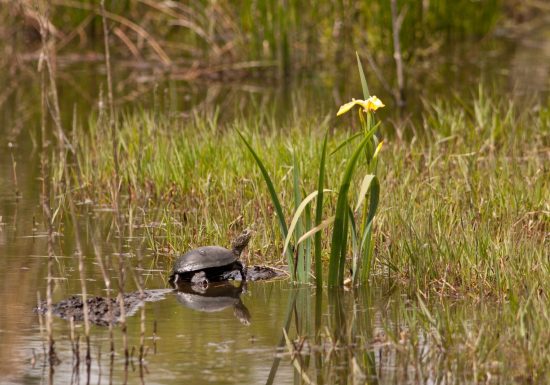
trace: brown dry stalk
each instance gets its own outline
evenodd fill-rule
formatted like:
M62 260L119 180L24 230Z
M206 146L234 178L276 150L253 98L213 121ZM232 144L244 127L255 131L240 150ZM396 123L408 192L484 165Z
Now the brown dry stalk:
M145 343L145 338L146 328L145 326L146 316L144 303L145 295L143 287L143 278L141 274L137 274L130 264L128 264L136 285L140 294L141 305L140 312L140 337L139 356L139 360L140 374L142 374L143 370L144 347ZM142 264L141 251L141 244L138 248L137 256L138 262L138 267L141 271ZM143 238L142 244L145 240ZM141 378L143 382L143 378L141 377Z
M21 194L20 193L18 186L17 171L17 163L14 156L13 151L13 146L11 142L10 143L9 141L8 146L10 149L10 153L12 164L13 181L15 189L15 194L17 197Z
M220 50L215 43L208 35L203 28L193 21L184 17L182 13L175 12L172 8L168 7L163 3L150 0L137 0L140 2L169 16L175 19L174 24L180 26L187 28L203 39L211 46L213 46L216 50ZM191 16L197 12L190 11L187 16Z
M113 84L110 60L109 33L107 24L106 13L104 2L104 0L100 2L101 7L102 25L103 25L104 39L105 60L107 75L108 98L109 114L109 124L111 133L113 157L115 172L115 182L116 194L115 199L118 208L119 171L118 152L118 146L116 134L113 89Z
M120 322L122 334L123 346L125 357L125 366L129 365L129 352L128 348L127 327L125 310L124 299L125 268L124 267L124 256L120 252L118 256L119 262L119 285L118 301L120 309Z
M38 311L39 327L41 339L44 342L45 341L44 334L44 324L43 313ZM41 307L42 303L40 293L41 292L37 291L37 307ZM43 342L43 352L45 356L46 353L46 347L44 343Z
M101 273L105 284L107 302L108 306L108 318L109 322L108 325L109 331L110 353L112 359L115 353L114 344L113 321L113 312L111 300L111 282L106 270L105 265L102 258L102 253L96 238L95 233L92 233L92 243L96 260L100 268Z
M89 367L91 361L89 333L90 330L88 310L86 281L84 267L84 263L80 237L75 209L71 191L71 179L69 173L66 159L67 155L66 148L73 149L65 134L62 126L59 103L57 93L57 86L55 77L54 66L52 62L52 55L49 44L45 44L42 58L46 64L49 80L49 94L51 99L48 103L48 98L46 98L48 109L57 129L57 134L59 153L59 159L63 164L63 169L66 186L66 195L69 205L70 214L72 219L75 234L76 252L78 256L78 262L82 293L84 322L85 326L86 352L86 362Z
M50 367L50 374L55 362L55 357L54 342L52 326L53 319L52 308L52 271L54 255L52 219L50 205L49 189L46 182L49 180L48 173L48 165L45 153L48 145L46 139L47 111L47 92L46 75L41 61L38 69L41 74L41 138L42 150L40 155L41 161L41 200L44 219L47 224L47 242L48 254L47 277L46 302L47 303L46 322L46 329L48 344L48 359ZM47 42L48 38L44 20L47 20L47 10L44 8L40 14L45 16L38 18L42 21L39 23L42 47L42 51L41 56L45 56L47 51ZM40 8L40 3L36 5Z
M115 169L114 184L112 191L114 195L113 200L115 215L115 221L118 232L118 251L119 273L118 286L119 292L117 298L120 310L120 320L125 358L125 367L127 368L129 361L129 356L127 334L127 327L124 300L125 272L122 249L122 244L123 228L121 223L119 207L119 199L120 179L118 157L118 143L116 134L115 113L113 97L112 74L110 62L109 33L107 22L107 13L105 9L105 1L101 0L100 5L104 36L105 61L107 73L108 99L109 111L109 123L111 135L113 156L114 165Z
M116 27L115 29L114 27L114 34L126 45L128 49L131 53L136 59L140 59L141 54L140 56L139 50L137 47L131 40L124 32L121 28Z
M404 74L403 61L401 52L400 35L401 28L406 11L404 8L398 15L397 0L391 0L392 29L392 34L394 50L394 59L396 63L397 86L397 90L395 93L396 102L399 107L404 106L405 101L404 88L405 90L404 79Z
M90 340L89 338L90 328L87 299L87 294L86 277L84 267L84 258L82 250L81 241L74 204L74 203L70 189L70 179L66 159L63 159L65 176L67 189L67 196L71 218L73 223L75 243L76 243L76 251L78 258L78 267L80 278L83 306L83 313L85 329L86 347L87 348L86 355L86 362L89 367L91 361L90 348Z
M170 65L172 61L160 45L147 31L137 24L121 16L108 12L102 13L101 9L96 8L92 5L85 4L80 2L68 0L53 0L53 4L57 5L92 11L99 15L116 22L129 28L141 37L148 43L159 58L165 65Z

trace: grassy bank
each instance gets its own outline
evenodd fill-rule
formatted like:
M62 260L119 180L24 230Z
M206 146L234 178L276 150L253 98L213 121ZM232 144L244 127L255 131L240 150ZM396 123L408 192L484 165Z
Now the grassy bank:
M548 158L550 114L547 108L518 109L508 102L491 99L481 93L476 99L466 103L453 103L428 106L422 121L400 135L387 135L380 162L381 196L375 231L375 279L394 279L410 289L449 295L493 296L500 299L522 297L534 290L548 291L548 197L550 193ZM282 239L268 194L258 169L234 129L242 131L262 157L274 181L289 223L294 207L292 167L294 152L300 168L303 196L315 190L320 150L325 129L333 121L297 112L282 126L268 114L221 124L214 116L183 119L143 112L123 115L119 128L121 185L126 218L132 228L145 228L151 246L159 252L176 252L204 243L226 244L245 225L257 230L246 262L282 263ZM110 139L101 122L92 118L88 127L76 136L81 199L88 199L96 205L111 205L114 168ZM326 167L326 187L336 191L350 147L329 156ZM329 153L354 131L344 126L330 130L328 149ZM335 193L326 196L325 216L335 208ZM352 184L351 196L356 195L360 179ZM382 134L396 131L387 125L379 130ZM323 240L328 255L329 237L325 233Z

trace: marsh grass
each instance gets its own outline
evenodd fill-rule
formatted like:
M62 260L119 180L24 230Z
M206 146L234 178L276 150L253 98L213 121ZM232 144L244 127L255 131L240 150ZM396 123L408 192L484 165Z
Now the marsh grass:
M374 230L373 245L376 257L372 266L373 279L392 279L409 288L455 296L490 296L502 299L521 298L527 286L547 288L548 253L548 156L549 108L534 105L520 108L481 92L469 102L428 105L422 121L415 126L416 135L409 140L394 138L388 142L378 166L380 179L384 181L379 198L385 203L378 213ZM207 116L198 116L185 120L142 112L124 114L120 122L119 134L123 205L134 205L140 213L137 226L143 228L151 246L163 259L197 245L208 243L227 245L243 226L253 226L257 232L251 243L250 252L244 257L246 263L286 264L283 257L284 235L259 169L246 151L235 128L244 134L253 148L261 150L262 159L277 191L286 223L290 223L296 200L293 167L299 164L302 196L318 189L318 168L325 131L322 118L297 114L284 125L269 124L275 120L265 116L254 119L243 118L223 124ZM83 186L78 193L98 205L110 204L109 183L114 167L105 134L92 117L87 131L79 135L79 162L81 166ZM325 166L326 188L336 189L344 166L353 150L347 146L331 155ZM332 129L326 146L333 148L350 136L348 130ZM336 208L335 194L325 195L324 219ZM327 251L328 232L324 230L323 249ZM359 183L350 189L350 196L357 196ZM351 267L351 255L346 254L346 266ZM328 255L322 252L321 258L326 265Z

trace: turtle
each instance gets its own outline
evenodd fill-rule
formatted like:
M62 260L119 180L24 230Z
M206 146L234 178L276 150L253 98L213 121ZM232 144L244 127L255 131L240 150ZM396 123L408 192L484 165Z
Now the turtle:
M246 281L245 270L242 263L238 259L244 249L248 244L252 234L251 229L245 229L237 238L233 240L231 250L225 248L220 246L204 246L189 251L178 258L174 264L170 278L170 282L174 285L181 280L190 282L194 284L206 286L210 280L218 281L223 280L222 274L229 271L238 270L240 273L242 281Z

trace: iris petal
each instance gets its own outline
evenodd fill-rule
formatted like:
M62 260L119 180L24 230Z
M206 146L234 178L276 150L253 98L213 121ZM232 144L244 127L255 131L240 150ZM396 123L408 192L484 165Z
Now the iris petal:
M358 104L363 101L359 100L352 99L352 101L345 104L341 106L338 112L337 111L337 116L339 116L347 112L357 104Z
M380 99L373 95L366 100L358 100L352 99L352 101L342 105L336 115L339 116L349 111L356 105L360 106L367 112L376 111L377 109L385 106Z

